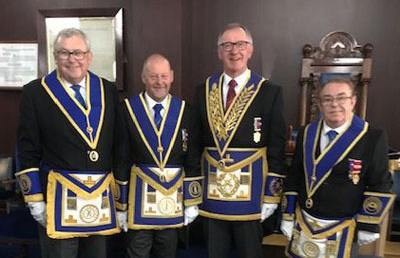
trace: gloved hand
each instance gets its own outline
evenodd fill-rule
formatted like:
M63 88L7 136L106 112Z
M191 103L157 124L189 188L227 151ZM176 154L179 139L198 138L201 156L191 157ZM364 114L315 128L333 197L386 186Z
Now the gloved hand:
M186 226L195 220L196 218L199 214L199 210L197 205L191 205L193 206L189 206L185 207L184 214L184 226Z
M121 231L127 232L128 230L127 215L127 211L117 211L117 218L119 223L119 227L123 230Z
M358 232L358 242L357 240L358 245L365 245L370 243L376 240L380 237L380 234L378 233L366 231L360 230Z
M262 222L274 213L274 212L278 206L278 204L274 204L264 203L262 207L261 214L261 222Z
M46 205L44 201L39 201L35 202L28 202L28 206L30 210L30 212L34 219L41 225L46 228L47 215L46 214Z
M282 220L281 223L280 228L282 232L287 238L290 242L293 233L294 223L294 221Z

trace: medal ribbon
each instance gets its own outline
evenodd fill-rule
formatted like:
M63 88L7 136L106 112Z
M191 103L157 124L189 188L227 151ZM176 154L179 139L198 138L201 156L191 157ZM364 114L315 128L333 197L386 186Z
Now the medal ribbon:
M343 160L343 159L368 130L368 123L354 115L349 126L345 131L337 136L325 150L323 150L319 157L316 159L317 146L322 126L322 120L316 121L308 125L305 130L304 135L303 149L304 155L304 167L307 191L308 198L310 198L315 192L329 176L334 166Z

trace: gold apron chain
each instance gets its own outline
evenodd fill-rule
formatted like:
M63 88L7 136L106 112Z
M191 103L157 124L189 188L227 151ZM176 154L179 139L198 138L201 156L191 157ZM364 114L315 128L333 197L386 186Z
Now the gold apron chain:
M99 159L99 153L98 153L95 149L95 148L90 151L88 151L88 155L90 160L93 162L97 162ZM93 128L91 127L89 119L88 114L85 114L86 118L87 124L88 125L86 129L87 133L89 133L90 139L90 140L93 144Z

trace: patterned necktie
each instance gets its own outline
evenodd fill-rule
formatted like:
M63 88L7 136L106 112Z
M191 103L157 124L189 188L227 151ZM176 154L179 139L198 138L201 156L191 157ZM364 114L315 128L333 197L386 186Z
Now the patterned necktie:
M163 108L162 104L158 104L160 103L157 104L153 106L154 114L154 121L158 129L160 128L161 121L162 119L161 114L160 112Z
M228 109L236 95L235 88L237 86L237 82L233 79L228 83L229 89L227 95L226 107L226 111Z
M74 96L82 106L86 109L86 104L84 100L82 94L81 96L80 90L81 86L79 85L73 85L70 87L74 90L75 94Z
M327 132L327 137L328 135L329 143L327 144L331 143L338 134L335 130L331 130Z

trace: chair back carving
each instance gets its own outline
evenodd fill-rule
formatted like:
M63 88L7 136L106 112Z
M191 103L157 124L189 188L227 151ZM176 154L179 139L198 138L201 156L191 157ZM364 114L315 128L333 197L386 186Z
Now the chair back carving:
M12 170L12 159L11 157L7 157L5 158L0 158L0 181L7 180L11 179L13 177Z
M301 89L300 114L300 127L318 118L318 91L321 84L332 78L338 77L343 78L349 78L355 83L358 94L358 99L355 113L365 120L367 101L367 92L371 79L371 75L372 61L371 56L373 48L372 44L359 45L353 36L345 32L335 32L330 33L323 37L318 47L314 47L309 44L303 46L302 72L300 81Z

